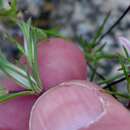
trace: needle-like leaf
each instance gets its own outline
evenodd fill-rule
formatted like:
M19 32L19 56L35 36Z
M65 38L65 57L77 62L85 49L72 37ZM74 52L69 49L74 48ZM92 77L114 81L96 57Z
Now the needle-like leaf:
M24 49L20 43L14 38L6 32L1 32L3 33L3 37L9 41L11 42L9 43L15 44L13 45L17 45L16 46L23 55L24 53Z
M0 67L1 71L2 71L12 78L16 80L17 82L18 83L27 89L30 89L31 91L31 87L30 84L28 80L26 71L25 71L22 69L11 63L4 59L5 58L0 57ZM31 77L30 77L32 82L34 83L32 84L36 84L35 80Z
M121 60L123 59L118 59L120 60L120 64L122 69L127 81L127 87L129 94L130 92L130 82L129 73L127 72L129 72L127 67L125 65L123 61Z
M126 99L130 99L130 95L128 94L126 94L119 92L110 91L106 90L107 93L113 95L121 97Z
M0 95L0 103L2 103L16 98L17 97L26 96L33 95L35 93L32 91L22 91L20 92L8 93L4 95Z
M0 86L0 96L6 95L8 92L3 86Z
M37 91L41 92L42 87L40 78L39 73L38 63L37 48L37 44L40 38L41 40L41 37L46 38L47 38L47 36L44 32L44 31L41 30L31 26L31 20L29 19L27 23L23 22L20 23L19 26L23 33L24 37L24 46L25 54L27 58L28 62L31 67L32 71L32 75L36 81L37 85L36 83L36 86L34 86L35 90L39 90Z
M101 36L104 30L104 26L105 26L110 16L111 12L108 12L106 17L105 17L103 22L96 33L91 43L92 43L92 45L94 48L97 44L98 46L97 42Z

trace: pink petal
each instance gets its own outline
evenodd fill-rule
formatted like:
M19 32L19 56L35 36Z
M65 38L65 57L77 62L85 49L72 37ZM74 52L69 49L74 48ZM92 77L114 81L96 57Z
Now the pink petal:
M130 41L126 38L122 36L120 37L118 37L119 43L127 49L130 50Z

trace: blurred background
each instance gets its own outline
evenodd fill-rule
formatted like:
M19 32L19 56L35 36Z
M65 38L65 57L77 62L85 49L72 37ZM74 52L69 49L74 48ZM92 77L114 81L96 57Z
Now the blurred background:
M122 13L128 6L130 2L129 0L80 0L25 0L17 0L17 8L23 13L19 15L21 17L25 20L26 20L30 17L32 17L33 23L34 25L44 29L55 27L53 28L58 28L63 35L73 38L77 36L82 36L87 40L91 40L99 26L102 22L107 13L107 12L111 11L111 15L105 28L107 30L110 26L110 25L114 23ZM117 27L109 36L104 39L105 40L110 44L111 43L115 45L117 41L116 37L121 35L126 36L129 40L130 34L130 12ZM10 27L7 22L5 27L3 23L0 26L0 31L2 31L2 29L7 29L14 35L18 35L18 28L16 27ZM8 52L10 57L10 52L3 41L0 41L0 44L3 49L3 50ZM8 8L10 0L4 0L3 3L4 7ZM17 51L13 48L15 53L17 53Z

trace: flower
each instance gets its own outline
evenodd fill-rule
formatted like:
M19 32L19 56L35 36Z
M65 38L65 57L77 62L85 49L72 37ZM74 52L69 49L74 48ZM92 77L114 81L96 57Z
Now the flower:
M130 48L130 41L126 38L122 36L121 36L117 38L119 39L118 40L120 44L121 45L127 49L129 52Z

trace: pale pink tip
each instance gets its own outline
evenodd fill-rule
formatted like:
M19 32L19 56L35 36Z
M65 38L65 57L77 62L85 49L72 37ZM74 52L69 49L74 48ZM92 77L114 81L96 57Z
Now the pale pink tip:
M127 49L128 49L129 52L130 50L130 41L126 38L122 36L120 36L119 38L118 36L119 43Z

